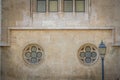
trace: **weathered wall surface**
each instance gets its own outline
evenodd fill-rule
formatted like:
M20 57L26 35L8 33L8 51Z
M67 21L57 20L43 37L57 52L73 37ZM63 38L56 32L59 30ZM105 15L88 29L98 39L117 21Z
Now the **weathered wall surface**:
M120 24L119 22L120 20L120 16L118 15L120 12L119 8L120 6L119 4L120 2L119 0L105 0L107 1L101 0L91 0L90 12L89 14L90 20L90 24L89 22L87 25L98 26L117 26L117 28ZM15 0L17 1L11 0L4 0L2 1L3 5L3 9L2 7L3 15L3 26L7 26L11 27L16 26L28 26L32 23L29 22L30 18L29 20L30 14L30 0ZM87 24L87 19L85 18L82 18L83 15L81 13L82 16L78 15L79 14L73 15L71 13L66 15L66 14L59 15L59 13L55 13L54 15L51 13L50 12L47 16L45 15L43 14L45 13L35 13L37 12L33 13L34 14L34 18L33 22L36 21L38 22L38 18L39 18L40 22L45 20L50 21L57 21L54 23L58 23L58 21L59 21L63 22L63 24L65 24L64 21L60 21L62 20L74 21L73 22L76 20L78 20L79 23L76 24L81 25L79 24L83 25L86 25L86 22ZM35 16L40 16L38 17L36 18ZM70 18L69 15L72 15ZM85 15L86 17L88 16ZM73 25L72 23L71 25ZM76 16L78 17L75 17Z
M97 46L98 46L101 39L104 39L108 47L107 52L105 59L105 76L106 80L115 80L120 76L119 72L120 68L119 59L120 61L120 50L116 48L115 49L111 49L111 45L112 39L111 41L112 34L111 30L101 30L103 31L97 30L89 30L91 31L83 30L23 30L25 31L19 30L11 30L11 45L6 51L6 48L2 49L5 51L2 57L2 59L4 62L3 64L2 62L3 68L3 80L73 80L71 79L78 80L101 80L101 61L99 57L98 61L95 64L90 66L86 66L79 62L79 60L77 56L78 50L80 47L82 45L87 42L90 43L94 44ZM45 53L44 59L42 63L38 65L34 66L30 65L26 65L26 63L24 62L22 54L24 49L26 45L30 44L32 43L36 43L38 44L44 49ZM102 36L98 35L100 34L104 36Z
M120 14L120 9L119 11L120 5L119 6L120 1L118 0L99 0L91 0L91 5L88 12L84 14L82 13L78 14L80 13L75 14L71 13L48 13L48 14L32 12L34 13L30 16L30 0L8 0L3 0L2 3L2 11L3 15L2 24L2 33L4 34L2 38L4 42L5 40L6 42L7 34L6 36L7 28L15 26L13 27L32 26L36 26L41 27L39 26L48 27L71 27L78 26L76 27L86 26L90 27L91 26L99 27L102 26L113 26L119 30L120 28ZM120 35L118 32L117 35L116 41L119 41L120 37Z
M20 26L30 26L27 24L31 24L27 21L30 15L29 13L30 11L30 0L3 0L2 3L2 15L3 13L2 18L2 32L3 36L2 34L2 40L3 42L7 42L7 36L8 38L7 34L9 33L7 33L8 29L8 27L12 27L15 26L13 27Z
M89 80L101 80L101 66L100 57L97 63L91 66L87 67L81 64L78 60L77 55L76 55L79 48L83 43L92 43L96 45L97 46L101 42L99 41L104 40L108 47L107 52L105 59L105 80L115 80L120 79L120 48L118 47L112 47L112 41L113 43L112 36L112 32L108 30L102 30L104 31L98 30L45 30L15 30L17 31L12 30L9 35L11 40L10 44L10 47L3 47L2 50L2 80L56 80ZM87 28L94 27L115 27L116 31L115 42L120 42L120 10L119 11L120 5L120 0L91 0L90 12L84 14L82 13L75 13L77 14L69 13L48 13L48 14L33 12L31 15L30 10L30 0L2 0L2 42L8 42L8 28L11 27L89 27ZM22 52L25 46L30 43L37 43L42 46L45 51L45 58L42 64L39 65L35 67L26 66L23 59L22 58Z

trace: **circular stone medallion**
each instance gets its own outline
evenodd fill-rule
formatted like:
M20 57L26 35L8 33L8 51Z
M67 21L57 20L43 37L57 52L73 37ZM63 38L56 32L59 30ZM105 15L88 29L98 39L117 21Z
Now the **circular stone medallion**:
M79 48L78 53L78 57L80 62L86 65L91 65L95 63L97 61L99 53L98 55L98 52L97 48L94 44L88 43L87 43L83 45Z
M35 44L31 44L27 45L24 49L23 53L23 57L25 61L26 62L30 64L36 64L40 63L43 57L44 51L43 50L39 45Z

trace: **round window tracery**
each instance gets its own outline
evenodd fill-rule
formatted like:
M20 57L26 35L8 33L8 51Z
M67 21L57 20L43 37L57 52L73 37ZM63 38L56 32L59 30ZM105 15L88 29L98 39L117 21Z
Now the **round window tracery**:
M98 54L97 47L94 45L89 43L85 43L87 44L82 45L79 50L78 53L78 55L79 61L83 63L84 64L90 65L95 63L96 62L98 58Z
M25 61L26 62L32 64L37 64L42 60L44 52L43 50L39 45L35 44L31 44L27 45L24 49L23 53L23 57Z

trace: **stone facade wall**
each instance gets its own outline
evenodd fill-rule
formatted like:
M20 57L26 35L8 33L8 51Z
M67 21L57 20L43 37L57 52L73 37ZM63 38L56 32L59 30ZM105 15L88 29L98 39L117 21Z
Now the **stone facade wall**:
M111 46L112 38L111 40L112 34L111 30L64 30L43 30L37 29L39 30L11 30L11 45L8 49L7 51L3 52L3 58L2 60L4 61L3 65L2 63L4 72L3 73L3 80L73 80L71 79L78 80L101 80L101 61L100 56L96 63L90 66L83 65L79 60L77 54L80 47L87 42L87 43L91 43L97 46L98 46L101 39L104 39L107 46L107 53L105 59L105 80L115 80L120 76L119 74L120 66L118 63L120 55L119 53L119 49L116 49L112 50L110 46ZM24 48L27 47L25 46L32 43L39 44L43 49L45 53L44 60L39 64L38 65L26 64L22 56ZM104 36L102 36L98 35L100 34ZM5 66L8 65L10 66Z
M49 13L43 14L45 13L40 13L34 12L36 11L31 12L30 1L33 2L35 1L33 0L15 0L17 1L11 0L3 0L2 3L3 4L2 11L3 15L2 26L5 26L3 27L2 28L2 33L4 34L2 38L3 42L7 40L7 28L10 27L21 27L25 26L27 27L32 26L30 27L36 26L41 27L39 26L48 27L73 27L77 26L78 27L85 26L90 27L92 26L99 27L103 26L108 27L112 26L116 28L118 31L120 28L120 22L119 24L120 19L120 15L117 15L120 13L119 6L120 8L119 2L120 4L119 0L100 0L90 0L92 1L89 4L89 8L88 12L84 14L85 13L64 13L60 12L54 13ZM119 40L120 36L118 32L116 35L117 35L116 41L119 42ZM31 5L35 6L32 4L31 4Z
M30 8L31 2L34 2L34 0L2 0L2 26L1 30L2 36L2 43L7 43L11 44L7 47L2 47L2 80L101 80L101 61L99 57L98 62L91 66L86 66L80 63L76 55L78 50L82 44L87 43L91 43L97 46L98 46L101 40L104 40L106 45L107 45L107 53L105 57L105 80L116 80L120 79L120 62L119 64L120 57L120 49L119 45L120 39L120 14L119 16L120 11L119 9L120 7L119 2L120 4L120 0L91 0L88 11L85 13L65 13L61 12L51 13L38 13L34 11L33 12L31 11L32 5ZM26 65L26 64L22 58L23 49L24 49L26 45L30 44L31 43L36 43L42 46L42 47L45 51L45 57L42 63L36 66ZM103 30L95 29L89 29L93 27L100 28L104 27L105 28L111 27L115 28L115 34L110 30L112 29L101 29ZM76 27L89 28L87 29L77 30ZM114 43L118 45L119 46L114 47L111 45ZM8 29L12 27L17 28L15 29ZM34 29L35 27L40 28L42 29ZM46 28L51 28L49 27L53 27L53 29L48 29ZM66 27L67 29L62 29ZM25 28L27 27L28 29ZM58 29L55 28L60 28ZM68 28L73 28L71 29Z
M80 22L75 25L79 24L77 25L80 26L78 25L85 26L114 26L119 27L120 23L119 22L120 16L116 14L120 13L119 9L120 5L119 4L119 0L105 0L107 1L101 0L97 1L95 0L91 0L91 4L89 14L88 12L89 16L89 20L88 24L86 24L87 22L87 18L86 14L84 19L82 18L84 15L85 14L81 14L81 16L77 14L75 15L74 13L73 16L69 17L69 16L73 14L68 14L60 13L59 12L54 14L55 13L49 13L45 15L41 13L42 14L34 12L33 13L33 22L34 24L30 23L29 20L31 20L30 15L30 0L19 0L13 1L15 0L9 0L11 1L4 0L3 2L2 0L3 6L3 16L4 20L3 21L3 25L6 26L10 27L17 26L21 27L24 26L29 26L33 25L34 26L35 22L39 20L37 19L41 20L39 22L46 20L47 21L52 21L56 23L60 22L64 22L62 23L65 24L64 21L68 22L66 21L69 20L67 21L72 21L74 22L76 20ZM71 24L71 26L73 25L75 24ZM65 27L64 25L63 27ZM42 19L39 19L40 18ZM40 23L39 24L40 26Z

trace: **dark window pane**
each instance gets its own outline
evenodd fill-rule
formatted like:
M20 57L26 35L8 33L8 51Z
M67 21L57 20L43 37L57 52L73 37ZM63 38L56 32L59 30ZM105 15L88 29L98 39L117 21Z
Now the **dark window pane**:
M46 0L37 0L37 11L40 12L45 12L46 10Z
M75 9L76 7L75 11L78 12L84 12L85 10L85 0L76 0L75 4L76 3Z
M72 12L73 10L73 4L72 0L64 0L64 11L67 12Z
M58 11L58 0L50 0L49 3L49 11L55 12Z

